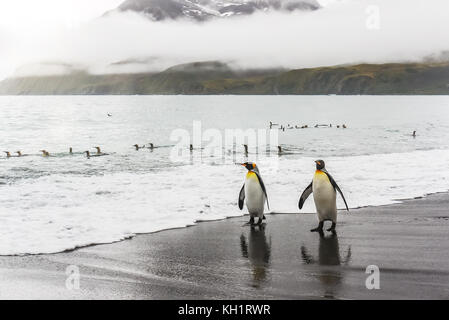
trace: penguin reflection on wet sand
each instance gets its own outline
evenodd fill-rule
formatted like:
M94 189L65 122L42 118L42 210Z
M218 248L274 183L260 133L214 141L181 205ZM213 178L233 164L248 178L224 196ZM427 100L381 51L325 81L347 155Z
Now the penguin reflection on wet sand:
M337 267L342 265L348 265L351 259L351 247L349 246L343 258L341 256L339 243L337 234L335 233L325 237L323 232L320 232L320 238L318 252L318 258L316 259L309 252L305 245L301 245L301 256L304 264L309 265L317 264L321 266L330 267ZM318 272L314 271L314 273L324 288L325 292L324 296L330 298L335 298L335 291L342 282L343 274L339 268L327 268Z
M244 152L246 157L247 157L249 152L248 151L248 145L244 144L243 146L244 148Z
M312 193L313 193L315 205L318 217L319 223L318 227L310 231L313 232L322 232L325 221L332 221L332 226L327 231L335 232L337 220L336 191L338 191L343 199L347 210L349 211L349 209L344 196L341 190L331 175L327 171L325 168L325 164L323 160L316 160L316 171L312 181L302 194L299 201L299 209L302 209L304 203L310 195Z
M240 243L242 255L243 257L248 259L251 265L254 284L257 287L266 280L269 267L270 263L271 249L271 238L268 242L265 232L265 229L262 225L259 229L253 226L250 230L247 238L243 232L240 238Z
M249 224L253 225L256 217L259 219L257 223L259 226L265 218L264 214L265 202L267 202L267 206L269 210L269 205L268 198L265 186L259 171L255 163L248 162L239 164L243 166L248 170L246 177L245 182L240 191L239 195L238 204L241 211L246 198L246 204L250 217Z
M350 261L351 255L351 248L349 245L346 255L344 259L341 259L339 246L338 237L337 233L333 233L326 237L323 232L320 232L320 238L318 256L318 262L308 252L307 248L303 245L301 248L301 255L303 260L305 264L313 264L318 263L319 265L330 266L337 265L346 264Z

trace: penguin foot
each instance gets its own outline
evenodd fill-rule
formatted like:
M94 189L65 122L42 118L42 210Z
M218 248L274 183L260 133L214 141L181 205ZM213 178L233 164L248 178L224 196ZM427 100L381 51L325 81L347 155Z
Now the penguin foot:
M254 217L251 217L248 223L250 225L254 225Z
M323 221L319 222L319 223L318 227L310 230L312 232L317 232L321 233L323 232L323 228L324 222Z
M332 226L326 230L329 232L335 233L336 231L336 223L334 222L332 222Z
M258 222L257 223L258 226L261 226L263 221L263 218L259 218Z

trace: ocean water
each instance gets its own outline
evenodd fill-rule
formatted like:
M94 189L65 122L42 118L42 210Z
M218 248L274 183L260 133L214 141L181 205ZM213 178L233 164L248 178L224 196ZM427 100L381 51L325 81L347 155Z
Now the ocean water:
M249 160L258 164L268 191L271 212L296 213L299 195L312 179L315 159L325 159L328 169L342 189L351 208L395 203L401 200L449 190L449 96L143 96L76 96L0 97L0 151L22 151L23 157L6 158L5 154L0 155L0 255L52 253L87 245L119 241L137 234L191 225L197 222L242 215L237 206L238 193L243 183L246 169L234 163ZM224 136L232 128L272 134L272 140L254 142L249 139L250 151L246 158L241 141L207 141L212 136ZM269 121L285 125L308 125L309 129L268 129ZM94 146L101 146L108 156L87 158L82 152L88 150L95 154ZM144 145L151 142L157 147L153 150L143 149L136 151L132 144ZM311 197L302 212L315 212ZM195 140L195 131L200 123L203 141ZM333 128L314 128L314 124L332 124ZM52 156L45 158L38 152L44 148ZM276 145L281 144L285 153L278 155ZM347 124L347 129L337 129L336 124ZM190 153L188 146L194 142L194 150ZM415 129L417 133L416 139L410 135ZM67 153L70 146L75 154ZM344 205L339 198L340 209Z

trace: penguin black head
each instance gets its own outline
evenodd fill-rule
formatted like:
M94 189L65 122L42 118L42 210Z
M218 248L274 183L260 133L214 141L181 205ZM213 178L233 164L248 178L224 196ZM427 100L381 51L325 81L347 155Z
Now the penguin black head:
M256 169L256 167L257 167L255 163L249 162L244 163L240 164L245 167L248 171Z
M325 162L322 160L317 160L315 161L316 165L316 169L318 170L321 170L325 168Z

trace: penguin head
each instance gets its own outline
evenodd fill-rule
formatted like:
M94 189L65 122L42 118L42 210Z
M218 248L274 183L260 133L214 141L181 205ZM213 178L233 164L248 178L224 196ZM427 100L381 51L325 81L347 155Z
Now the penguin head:
M325 162L322 160L317 160L315 161L316 165L316 169L318 170L321 170L325 168Z
M255 170L257 167L255 163L249 162L244 163L240 164L245 167L248 171Z

